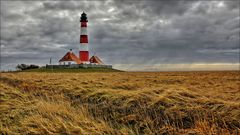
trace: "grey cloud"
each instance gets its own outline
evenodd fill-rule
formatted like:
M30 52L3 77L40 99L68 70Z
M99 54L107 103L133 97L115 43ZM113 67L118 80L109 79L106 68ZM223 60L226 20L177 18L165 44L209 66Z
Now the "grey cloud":
M227 6L230 10L239 10L240 2L237 0L223 0L223 1Z
M239 25L239 6L236 1L200 1L196 0L192 1L187 0L171 1L157 1L153 0L133 1L109 1L67 1L69 2L59 1L1 1L1 58L3 65L13 65L18 63L31 62L45 64L51 56L57 62L71 47L77 55L79 43L79 17L83 10L88 14L89 23L88 27L90 52L98 55L107 63L115 65L124 64L132 64L130 65L145 63L146 65L166 63L217 63L221 62L226 63L234 63L239 61L239 53L237 50L239 47L239 34L240 30Z

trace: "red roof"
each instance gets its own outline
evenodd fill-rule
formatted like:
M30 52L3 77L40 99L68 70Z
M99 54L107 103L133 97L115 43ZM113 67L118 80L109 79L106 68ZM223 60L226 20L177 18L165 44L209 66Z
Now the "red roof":
M74 61L78 64L81 64L81 62L77 56L72 52L67 52L59 61L59 62L68 61Z
M90 63L103 64L103 62L98 58L100 57L94 56L93 56L89 59Z

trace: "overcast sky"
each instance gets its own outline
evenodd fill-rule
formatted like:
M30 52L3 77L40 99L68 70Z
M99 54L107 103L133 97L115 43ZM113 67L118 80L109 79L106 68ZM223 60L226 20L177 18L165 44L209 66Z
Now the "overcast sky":
M79 18L83 10L87 13L88 19L89 50L91 55L95 54L101 58L106 64L111 64L116 68L127 70L156 70L202 68L208 69L216 67L225 69L232 68L237 69L239 65L239 35L240 29L239 4L238 0L213 1L201 0L124 0L86 1L82 0L80 1L1 1L1 70L12 69L18 64L23 63L44 65L49 63L49 58L52 57L52 61L57 64L58 61L71 47L77 56L78 54L80 29L79 28Z

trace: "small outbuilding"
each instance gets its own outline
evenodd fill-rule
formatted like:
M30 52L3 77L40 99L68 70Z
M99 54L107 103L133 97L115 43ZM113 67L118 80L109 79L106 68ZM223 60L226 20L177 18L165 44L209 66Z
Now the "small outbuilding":
M66 65L77 64L81 64L81 62L79 58L72 52L72 49L70 49L70 51L65 54L59 61L59 64L62 65Z
M99 57L93 55L90 59L89 58L90 63L95 64L104 64L100 59Z

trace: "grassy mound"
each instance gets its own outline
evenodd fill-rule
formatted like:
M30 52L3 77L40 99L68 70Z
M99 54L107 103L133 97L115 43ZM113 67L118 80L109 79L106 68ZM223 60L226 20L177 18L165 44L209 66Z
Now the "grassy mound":
M151 72L145 73L117 72L101 73L97 72L89 73L78 73L74 74L70 73L47 73L19 72L17 73L2 73L0 83L1 93L0 116L1 128L0 133L11 134L24 134L26 133L33 134L132 134L233 134L239 132L240 126L240 92L239 88L240 84L239 72L167 72L161 73Z
M55 73L66 72L72 72L76 73L77 72L123 72L123 71L115 69L105 68L57 68L53 69L45 68L40 68L38 69L30 69L22 71L24 72L46 72L51 73L51 72Z

